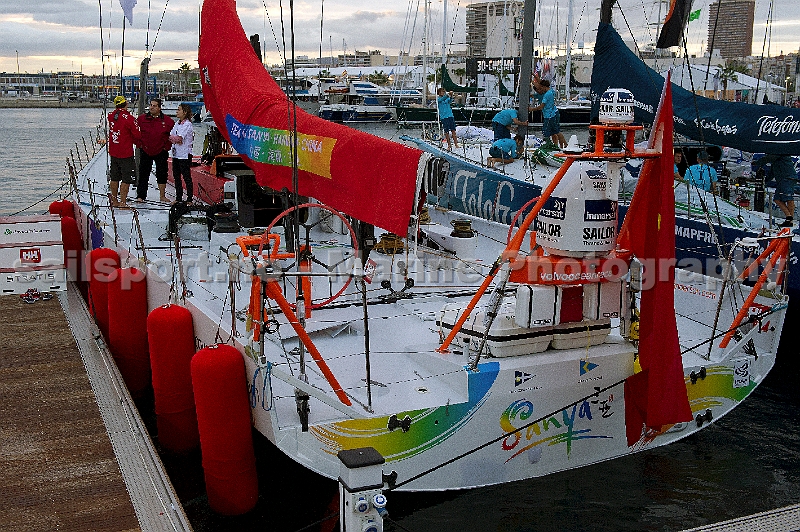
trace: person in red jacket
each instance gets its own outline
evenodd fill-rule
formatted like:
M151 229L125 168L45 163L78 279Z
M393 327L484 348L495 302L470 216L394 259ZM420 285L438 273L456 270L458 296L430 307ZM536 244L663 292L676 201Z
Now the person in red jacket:
M115 109L108 114L109 136L107 145L110 158L110 183L111 205L127 209L127 196L131 184L135 182L136 172L133 145L141 143L141 133L135 117L127 109L127 101L124 96L120 95L114 98Z
M162 112L161 107L161 100L157 98L150 99L149 111L140 115L137 120L142 135L138 182L137 183L137 202L146 201L149 179L153 164L155 161L156 179L160 195L159 201L163 203L168 201L165 195L165 190L168 174L168 157L171 144L169 140L170 131L174 125L173 119Z

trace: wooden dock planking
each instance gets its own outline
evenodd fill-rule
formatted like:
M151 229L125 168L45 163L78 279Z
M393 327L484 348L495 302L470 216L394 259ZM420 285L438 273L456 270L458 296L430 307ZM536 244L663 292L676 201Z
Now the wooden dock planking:
M79 352L58 299L27 304L16 295L0 297L0 445L0 530L18 531L69 530L137 531L140 527Z

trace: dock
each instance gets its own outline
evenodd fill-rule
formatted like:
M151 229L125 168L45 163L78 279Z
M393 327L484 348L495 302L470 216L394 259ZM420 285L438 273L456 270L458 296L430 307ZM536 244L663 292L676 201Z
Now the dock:
M191 526L118 370L75 284L69 283L68 291L56 293L52 299L26 303L17 295L0 296L0 408L0 530L29 531L53 530L72 531L98 530L111 531L168 531L191 530Z
M684 532L792 532L800 530L800 504L796 504L718 523L685 530Z

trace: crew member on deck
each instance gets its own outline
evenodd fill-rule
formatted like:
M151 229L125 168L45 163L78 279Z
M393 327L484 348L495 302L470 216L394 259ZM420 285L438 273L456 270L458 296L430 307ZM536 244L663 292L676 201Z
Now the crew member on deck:
M537 99L541 101L538 106L529 107L529 111L541 110L543 119L542 133L545 139L550 138L551 142L560 148L566 147L567 143L564 136L560 131L560 117L558 109L555 104L555 94L550 85L549 79L539 79L534 77L534 89L539 96Z
M510 129L512 125L520 125L529 126L528 122L524 122L517 119L517 110L513 109L504 109L495 114L492 120L492 124L494 135L494 141L505 138L506 139L511 139L511 131Z
M687 182L691 185L695 185L699 188L716 194L716 185L718 178L716 170L709 165L709 158L708 154L704 149L697 153L697 164L690 166L687 170L684 177Z
M437 103L440 121L446 141L448 145L448 150L452 150L452 147L458 148L458 144L456 134L456 128L454 116L451 106L452 102L452 91L448 94L442 86L437 91Z
M191 203L193 198L193 184L191 175L192 146L194 138L194 132L191 119L193 114L189 105L181 102L176 113L178 121L172 128L169 138L172 144L172 165L176 194L176 202L183 202L183 187L182 178L186 185L187 203Z
M165 191L168 174L168 158L171 145L169 138L170 132L174 126L174 122L171 117L164 115L161 109L161 99L155 98L150 101L148 112L139 116L137 120L142 133L142 138L139 169L139 174L137 186L137 203L146 200L150 173L154 162L156 169L156 179L160 195L159 201L163 203L167 202Z
M110 157L110 181L111 205L127 209L127 197L130 186L135 182L136 172L133 145L141 143L141 133L136 119L127 109L128 102L124 95L120 95L114 98L115 110L111 111L107 117L109 126L108 153Z
M499 161L503 164L507 164L512 162L524 153L524 136L517 134L514 139L499 139L493 142L489 150L489 156L487 159L487 165L492 166Z
M683 177L680 172L680 167L683 162L683 156L682 152L680 148L674 148L674 179L677 181L683 181Z
M763 167L767 164L771 164L772 175L776 181L775 194L773 199L785 216L785 222L781 224L781 227L792 227L793 223L793 216L795 207L794 196L794 189L797 183L798 178L792 157L787 155L768 154L753 162L753 166L757 168Z

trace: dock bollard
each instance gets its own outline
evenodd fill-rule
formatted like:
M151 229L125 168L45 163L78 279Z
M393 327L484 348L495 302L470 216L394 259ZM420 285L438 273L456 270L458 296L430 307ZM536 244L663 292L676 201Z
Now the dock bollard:
M339 479L340 503L340 532L383 532L383 517L386 513L386 497L382 494L383 482L382 466L385 461L382 455L375 449L370 447L339 451L337 455L341 462Z

